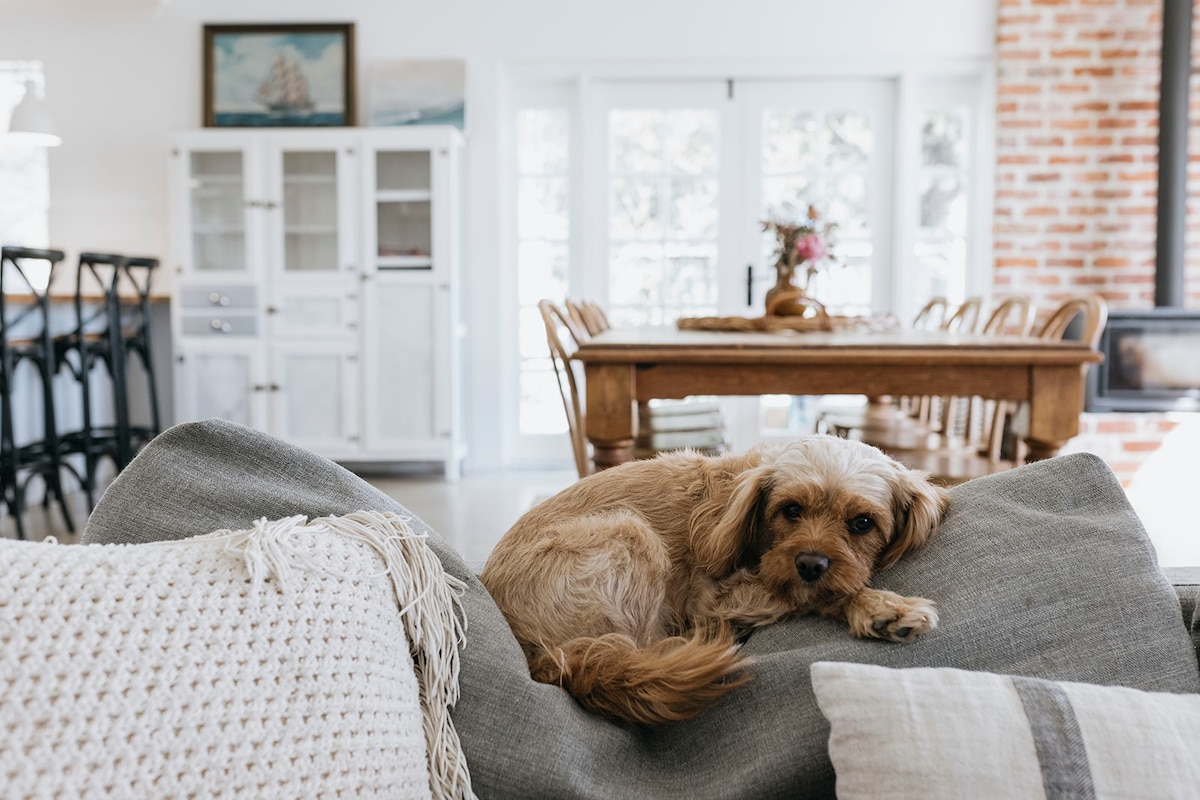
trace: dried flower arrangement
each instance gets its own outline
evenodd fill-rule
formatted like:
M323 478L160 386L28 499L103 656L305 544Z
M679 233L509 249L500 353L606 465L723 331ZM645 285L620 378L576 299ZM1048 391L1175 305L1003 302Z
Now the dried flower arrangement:
M808 204L806 221L797 222L775 218L763 221L763 231L774 231L778 244L776 255L777 284L773 289L781 291L797 289L807 291L813 278L826 263L835 261L833 236L837 223L823 220L816 206ZM803 284L793 283L797 266L804 266Z

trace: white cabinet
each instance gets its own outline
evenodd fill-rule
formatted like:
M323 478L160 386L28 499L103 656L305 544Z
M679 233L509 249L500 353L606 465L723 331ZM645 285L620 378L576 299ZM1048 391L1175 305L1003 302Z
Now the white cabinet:
M256 427L343 462L442 462L448 475L457 476L463 454L460 394L458 284L461 135L449 127L257 131L209 130L178 134L171 149L173 260L178 272L173 307L178 420L220 416Z

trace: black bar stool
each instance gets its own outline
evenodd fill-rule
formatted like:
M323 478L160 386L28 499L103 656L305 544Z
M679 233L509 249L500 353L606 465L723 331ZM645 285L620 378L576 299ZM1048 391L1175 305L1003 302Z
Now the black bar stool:
M71 332L55 337L56 370L66 367L79 389L81 422L78 429L66 432L61 436L65 452L83 457L83 485L89 509L94 506L100 466L107 457L118 472L130 461L127 411L124 384L124 352L119 329L119 284L126 259L123 255L89 252L81 252L78 260L74 301L74 326ZM107 375L112 406L106 422L98 419L101 408L94 404L93 382L96 375Z
M63 460L64 447L57 431L53 387L55 368L55 352L50 329L50 308L49 289L55 268L64 258L63 251L6 246L0 249L0 483L3 489L3 502L13 516L18 537L25 538L23 515L27 489L34 478L40 477L44 484L43 505L48 507L52 497L56 499L67 529L73 532L74 527L64 496L62 472L65 468L82 485L83 481L73 468ZM41 437L28 438L17 426L14 404L22 389L17 380L18 370L25 363L33 368L40 395ZM17 303L20 294L28 299Z
M63 436L67 452L81 455L84 463L84 487L90 509L94 505L101 463L108 458L118 473L131 461L137 450L161 431L157 384L151 346L151 286L159 259L106 253L84 252L79 255L74 302L75 329L56 340L58 367L66 366L80 389L81 427ZM128 367L131 360L140 361L148 395L149 419L136 425L131 422ZM101 422L102 402L92 383L107 376L111 411Z

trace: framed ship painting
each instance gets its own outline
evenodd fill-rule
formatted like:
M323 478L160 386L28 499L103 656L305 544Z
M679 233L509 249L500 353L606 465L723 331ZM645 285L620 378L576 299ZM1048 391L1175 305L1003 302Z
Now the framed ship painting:
M298 24L204 25L204 46L203 118L205 127L283 127L348 126L355 125L354 23L340 24Z

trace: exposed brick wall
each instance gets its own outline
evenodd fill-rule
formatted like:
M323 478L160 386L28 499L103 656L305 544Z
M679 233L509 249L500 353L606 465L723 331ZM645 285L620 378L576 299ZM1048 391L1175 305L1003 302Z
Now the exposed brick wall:
M1042 311L1079 292L1101 293L1113 308L1147 308L1154 304L1154 281L1157 169L1157 118L1161 39L1161 0L999 0L995 227L995 295L1030 294ZM1082 433L1067 449L1088 450L1103 456L1126 484L1176 422L1160 414L1085 414ZM1186 304L1200 309L1200 218L1194 213L1200 187L1200 90L1193 80L1192 124L1189 130L1189 217ZM1200 63L1200 36L1194 31L1193 64Z

